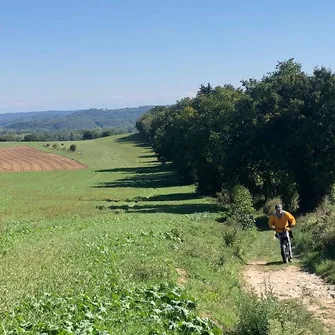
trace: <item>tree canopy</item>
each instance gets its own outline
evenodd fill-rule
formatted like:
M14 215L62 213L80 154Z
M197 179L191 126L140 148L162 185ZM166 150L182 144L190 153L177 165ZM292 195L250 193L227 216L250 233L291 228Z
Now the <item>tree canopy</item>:
M183 182L195 182L200 193L213 194L231 186L240 184L246 186L252 194L262 196L266 199L279 195L288 205L297 194L301 210L306 211L314 209L331 189L335 181L335 75L330 69L323 67L315 68L312 74L304 73L300 64L290 59L278 63L273 71L263 76L260 80L252 79L242 80L242 86L237 88L231 85L213 87L201 85L195 98L185 98L168 107L157 107L144 114L137 122L136 127L152 145L160 161L173 163Z

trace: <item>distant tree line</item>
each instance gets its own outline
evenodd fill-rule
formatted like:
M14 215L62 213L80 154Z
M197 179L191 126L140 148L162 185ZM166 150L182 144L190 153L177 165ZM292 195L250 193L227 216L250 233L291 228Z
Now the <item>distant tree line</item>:
M155 107L137 120L136 127L151 144L161 163L171 162L185 183L196 183L198 191L203 194L213 195L240 185L247 187L253 196L268 199L278 196L288 205L298 198L300 210L305 211L314 210L331 190L335 181L335 75L328 67L315 68L312 74L304 73L300 64L291 59L277 64L274 71L265 75L259 80L253 79L243 80L241 87L237 88L231 85L218 86L214 88L209 84L201 86L195 98L185 98L168 107Z
M14 141L19 142L24 141L29 142L44 141L71 141L86 140L104 137L120 134L126 133L130 133L136 131L136 127L129 127L124 129L120 128L102 129L93 129L87 130L48 132L44 131L36 132L20 131L16 132L12 130L8 131L4 130L0 132L0 142Z
M52 111L21 113L10 113L0 114L0 127L2 130L18 132L68 132L79 131L83 129L91 130L100 128L109 129L127 129L130 127L135 127L135 123L138 117L139 117L155 106L138 106L140 107L117 109L113 110L105 109L98 109L94 108L86 110L70 111Z

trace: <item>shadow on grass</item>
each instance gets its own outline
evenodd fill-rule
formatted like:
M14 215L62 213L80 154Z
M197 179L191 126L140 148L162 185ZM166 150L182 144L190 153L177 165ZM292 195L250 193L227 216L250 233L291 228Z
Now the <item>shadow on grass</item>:
M156 158L157 160L157 156L154 154L150 154L146 155L142 155L138 156L140 158Z
M129 204L114 204L125 200L104 199L107 202L114 202L108 209L115 211L122 210L131 212L146 213L164 213L187 214L203 212L218 212L219 206L215 204L192 203L174 204L165 204L162 202L175 201L185 201L204 198L196 193L184 193L175 193L158 195L154 195L150 197L140 197L126 200ZM184 185L187 183L181 183L180 179L177 173L171 169L171 165L165 165L157 164L153 166L135 167L126 167L98 170L96 172L111 172L125 173L126 177L117 180L102 182L92 187L95 188L124 188L128 187L135 188L166 188ZM132 138L133 135L119 140L126 141L128 137ZM148 202L145 204L140 202Z
M168 172L172 172L172 170L170 166L164 165L155 165L155 166L135 167L126 167L107 169L97 170L94 172L108 172L110 173L115 172L119 172L133 174L150 174Z
M268 217L266 215L262 215L264 216L257 217L255 221L255 225L258 231L266 231L270 230L269 226L268 225Z
M104 201L109 202L125 202L123 201L139 203L140 202L158 202L165 201L163 202L180 201L184 201L198 199L204 198L203 197L195 193L174 193L172 194L166 194L148 197L138 197L130 199L119 200L108 199L104 199Z
M173 194L167 194L154 196L147 198L140 198L136 200L140 200L156 202L165 201L183 201L196 199L200 199L203 197L195 193L177 193Z
M133 133L126 136L123 136L117 139L116 142L121 143L131 143L138 147L149 148L151 148L150 144L144 141L140 133Z
M219 209L216 204L195 204L161 205L154 205L151 204L147 205L143 205L139 206L135 205L134 206L130 205L122 205L118 206L113 205L108 208L115 211L120 210L124 210L133 213L161 213L184 214L189 214L205 212L217 212Z
M124 167L100 170L96 170L96 172L107 173L119 172L131 175L125 178L113 181L107 182L103 182L93 187L98 188L120 188L124 187L145 188L158 188L178 186L185 185L190 185L190 183L182 182L176 172L172 170L171 165L165 165L157 164L153 166L135 167Z
M163 188L176 186L180 185L179 177L173 172L168 172L170 173L149 174L145 176L139 175L135 175L135 176L117 180L109 182L103 182L93 187L95 188L123 188L127 187L138 188Z

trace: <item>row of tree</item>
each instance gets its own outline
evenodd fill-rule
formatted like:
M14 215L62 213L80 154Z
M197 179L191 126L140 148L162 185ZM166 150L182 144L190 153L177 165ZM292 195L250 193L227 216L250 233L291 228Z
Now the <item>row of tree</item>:
M110 128L112 129L103 128L87 130L75 131L69 131L47 132L45 131L35 132L17 131L19 132L5 130L0 132L0 142L19 142L24 141L28 142L63 141L70 141L87 140L125 133L130 133L136 130L133 126L125 129L117 128Z
M263 76L260 80L252 79L242 81L242 86L238 88L228 85L213 87L209 84L200 88L195 98L185 98L168 107L156 107L138 119L136 127L151 143L161 163L172 162L184 182L196 182L199 193L212 195L240 184L248 188L253 196L262 196L265 200L279 195L288 206L298 197L300 209L305 212L314 209L331 190L335 180L335 74L325 67L315 68L312 74L304 73L300 64L292 59L278 63L274 71Z

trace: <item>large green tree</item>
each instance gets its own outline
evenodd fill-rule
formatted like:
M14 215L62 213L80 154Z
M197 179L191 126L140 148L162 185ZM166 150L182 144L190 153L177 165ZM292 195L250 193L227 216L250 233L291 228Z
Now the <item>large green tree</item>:
M335 181L335 75L331 70L322 67L316 69L309 75L302 71L302 65L291 59L278 63L274 71L267 74L259 80L253 79L242 81L242 88L235 88L229 85L215 87L202 85L194 99L186 98L169 107L160 107L146 114L138 121L137 128L150 140L159 159L163 162L172 162L184 181L196 182L198 191L204 194L214 194L223 188L241 184L248 187L253 195L263 195L266 199L275 196L281 196L288 204L297 192L299 196L300 208L304 211L314 209L331 189Z

